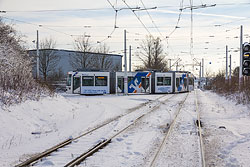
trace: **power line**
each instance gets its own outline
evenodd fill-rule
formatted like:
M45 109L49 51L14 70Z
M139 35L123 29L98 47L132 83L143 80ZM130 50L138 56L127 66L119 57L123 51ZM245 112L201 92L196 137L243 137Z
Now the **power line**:
M190 29L191 27L190 36L190 54L192 61L193 59L193 0L190 0L190 5L191 19L191 26ZM194 69L194 66L193 67Z
M0 13L8 13L6 12L17 13L22 12L26 13L31 12L29 13L34 13L38 12L36 13L49 12L64 12L81 11L92 11L103 10L107 10L111 8L76 8L74 9L54 9L48 10L50 9L36 10L0 10ZM250 2L241 2L237 3L239 2L235 3L224 3L218 4L217 2L216 6L227 6L244 5L249 5L250 3ZM163 6L157 6L157 8L169 8L180 7L178 6L165 5ZM204 5L203 2L202 5ZM116 3L117 5L117 0Z
M10 20L17 22L19 22L31 25L38 27L42 27L42 28L50 30L56 32L66 35L71 36L72 38L73 35L60 31L50 28L47 27L41 24L36 24L24 21L11 18L6 17L4 16L0 16L5 19Z
M104 39L103 40L97 41L97 43L101 43L112 37L113 33L115 32L116 28L119 28L116 26L117 22L117 16L118 10L114 7L116 6L112 5L112 3L108 0L107 0L108 2L115 12L115 19L113 29L109 35ZM116 3L117 5L117 0Z
M172 32L170 32L170 34L165 38L168 38L175 32L177 28L180 28L178 27L181 17L181 16L183 9L182 10L183 6L183 1L185 0L182 0L180 4L180 10L179 8L180 11L178 15L177 23L176 24Z
M125 0L122 0L127 7L133 12L136 17L140 22L148 33L152 36L152 35L148 29L138 16L132 8L127 4Z
M160 35L161 36L164 38L162 34L159 30L159 29L156 25L154 21L148 11L145 5L142 0L140 0L144 8L145 8L148 15L151 20L151 21L153 24L155 28L156 28Z
M169 42L170 41L168 41L171 35L175 32L177 28L180 28L178 26L180 21L182 12L183 2L185 0L182 0L180 3L180 9L179 7L180 13L179 11L177 22L174 28L170 33L167 37L166 35L166 38L162 40L168 40L166 41L167 43L167 48L169 51L169 47L172 51L173 53L173 49L170 47Z
M84 11L91 11L104 10L108 10L111 8L85 8L81 9L61 9L45 10L19 10L21 11L15 10L1 10L0 13L36 13L51 12L69 12Z
M239 5L249 5L250 3L250 2L245 2L241 3L225 3L217 4L215 5L222 6L229 6L234 5L232 6Z

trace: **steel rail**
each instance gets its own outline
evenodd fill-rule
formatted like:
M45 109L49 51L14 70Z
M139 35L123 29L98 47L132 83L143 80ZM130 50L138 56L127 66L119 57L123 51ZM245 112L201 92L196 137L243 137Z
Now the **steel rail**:
M157 110L162 104L172 98L175 94L169 98L164 101L165 102L160 103L152 108L149 112L143 114L137 118L130 124L118 132L108 139L107 139L103 142L101 144L99 143L91 149L86 152L82 154L78 157L73 160L65 165L64 167L73 167L80 164L82 162L88 157L95 153L96 152L101 148L102 148L107 145L107 144L111 142L111 140L115 138L115 137L119 135L128 129L132 126L134 125L141 119L145 116L152 112Z
M167 140L175 124L177 118L182 108L185 101L186 101L187 97L190 94L188 93L184 99L185 100L183 100L179 103L179 107L175 116L171 123L170 123L167 133L161 143L158 150L155 155L153 159L150 164L150 167L154 167L156 162L156 161L161 153L165 143L166 143Z
M196 89L195 91L195 96L196 96L195 100L196 108L197 116L198 124L199 136L200 146L202 161L202 167L205 167L206 166L205 159L204 145L203 141L202 132L201 126L200 115L198 104L198 99Z
M55 146L41 153L36 155L37 156L32 157L29 159L15 166L16 167L22 167L27 166L36 161L42 158L43 157L44 157L57 150L60 148L65 146L72 142L72 139L68 139Z
M34 156L19 164L15 165L15 167L24 167L36 162L37 161L42 158L46 156L47 156L53 152L54 152L59 149L69 144L78 139L91 133L94 131L99 129L105 126L106 125L111 123L116 120L120 119L120 118L125 116L141 108L142 107L157 101L162 98L166 96L166 94L164 95L159 97L154 100L150 101L148 101L137 106L129 109L127 110L129 111L124 114L122 114L110 119L99 125L98 125L90 130L72 139L68 139L46 150L45 151Z

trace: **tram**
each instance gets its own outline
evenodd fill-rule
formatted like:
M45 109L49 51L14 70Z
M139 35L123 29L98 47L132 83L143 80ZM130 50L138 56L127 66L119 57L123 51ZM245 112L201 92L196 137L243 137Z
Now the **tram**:
M127 72L128 94L146 94L169 93L177 93L186 92L194 90L194 76L190 72L180 71L159 72L153 71L138 71L134 72ZM67 93L74 94L90 95L109 94L115 94L124 93L124 89L125 73L123 72L94 71L70 71L67 76L67 80L66 89Z

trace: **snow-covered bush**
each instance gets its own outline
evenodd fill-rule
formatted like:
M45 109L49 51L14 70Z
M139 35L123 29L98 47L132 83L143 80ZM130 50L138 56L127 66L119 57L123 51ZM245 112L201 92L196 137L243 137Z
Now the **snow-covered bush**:
M233 100L237 101L237 103L248 104L250 104L250 79L249 77L245 77L243 82L241 86L239 86L239 78L238 74L233 75L230 81L225 79L225 74L223 73L218 73L215 78L214 77L210 84L208 88L215 92Z
M22 47L21 44L21 38L17 34L15 30L10 26L4 23L0 19L0 103L7 105L14 103L18 103L27 99L36 99L40 97L44 90L47 92L47 89L42 88L37 82L33 79L31 70L32 70L31 62L30 58Z

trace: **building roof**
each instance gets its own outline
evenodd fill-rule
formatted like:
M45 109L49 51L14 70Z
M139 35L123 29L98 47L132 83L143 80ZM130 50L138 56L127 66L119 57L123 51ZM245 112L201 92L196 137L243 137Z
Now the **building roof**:
M58 51L73 53L83 53L85 52L71 50L59 49L39 49L39 51L46 50L52 50L57 51L60 52ZM115 56L123 57L123 55L116 54L112 54L100 53L90 52L86 52L84 53L93 54L98 54L102 55ZM30 49L32 50L27 50L27 52L33 52L37 50L35 49Z

